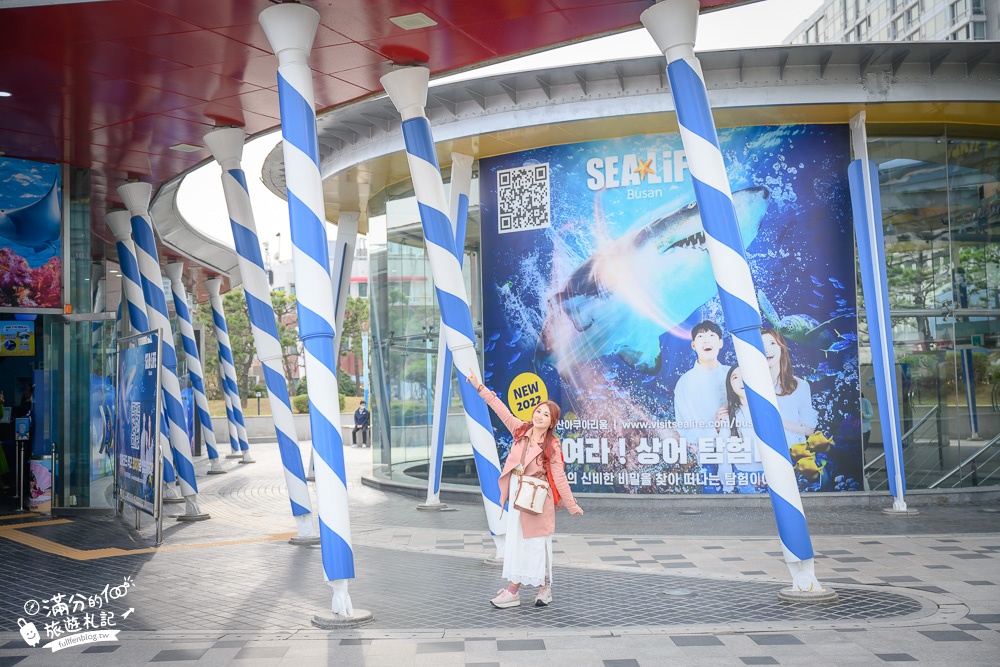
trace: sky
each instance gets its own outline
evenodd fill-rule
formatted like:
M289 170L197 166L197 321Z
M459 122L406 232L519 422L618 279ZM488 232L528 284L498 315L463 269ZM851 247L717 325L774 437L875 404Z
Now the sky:
M700 17L695 50L700 51L778 45L802 22L823 4L823 0L764 0L757 3L710 13ZM484 76L584 63L660 55L646 30L636 30L568 46L443 78L431 82L431 86ZM291 242L286 202L266 189L260 177L262 162L280 140L280 134L275 131L249 141L244 150L243 161L260 240L269 244L270 259L274 261L291 259ZM214 161L186 176L178 192L178 208L188 222L203 232L232 246L228 214L221 186L221 167Z

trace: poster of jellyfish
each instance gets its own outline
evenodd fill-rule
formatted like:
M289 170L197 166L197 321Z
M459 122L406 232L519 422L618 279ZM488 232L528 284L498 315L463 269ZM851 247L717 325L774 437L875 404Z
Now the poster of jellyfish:
M61 195L59 166L50 164L12 158L0 157L0 309L61 309Z
M741 377L713 275L702 222L680 136L674 132L547 147L484 159L480 163L482 245L484 380L519 417L527 420L539 402L551 398L563 409L557 428L571 485L576 492L687 494L753 494L767 490ZM720 139L741 232L761 307L764 346L776 391L789 453L801 491L852 491L863 487L854 246L847 169L850 160L848 127L839 125L795 125L723 129ZM510 435L494 420L501 459L510 447Z

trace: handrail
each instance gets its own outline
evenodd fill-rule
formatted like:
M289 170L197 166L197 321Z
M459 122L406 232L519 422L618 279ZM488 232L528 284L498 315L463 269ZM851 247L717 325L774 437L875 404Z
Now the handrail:
M1000 433L989 442L964 460L950 471L927 487L927 488L931 489L935 488L948 478L959 471L1000 440Z
M911 429L901 436L900 441L904 441L918 429L933 413L939 409L940 403L929 410ZM885 453L884 452L864 465L863 470L866 470L885 457Z

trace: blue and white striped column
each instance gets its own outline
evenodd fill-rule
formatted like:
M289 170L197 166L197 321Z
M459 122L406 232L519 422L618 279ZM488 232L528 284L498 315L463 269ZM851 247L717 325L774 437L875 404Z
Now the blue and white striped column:
M200 423L210 463L209 475L226 474L221 465L204 385L204 374L196 341L193 324L188 304L187 292L183 282L183 272L184 268L182 263L173 263L166 265L165 270L171 282L171 290L185 354L188 373L194 393L196 414Z
M185 513L176 518L185 521L201 521L211 517L199 508L197 484L177 373L177 360L172 329L169 318L152 221L149 215L148 207L151 195L151 186L146 183L135 182L119 186L117 190L132 216L131 221L137 259L150 328L162 331L162 396L166 411L170 445L173 452L175 469L185 501Z
M304 343L309 392L309 414L316 460L315 467L324 576L333 588L331 607L334 617L330 624L352 624L373 619L370 613L354 609L348 590L348 582L355 574L338 395L334 292L331 277L317 134L312 76L308 61L320 16L313 8L298 4L279 4L265 9L258 18L278 61L277 74L287 193L290 221L300 337Z
M442 318L442 327L460 377L480 368L476 347L470 307L460 263L462 254L456 247L454 230L452 225L429 122L425 114L429 69L422 67L400 68L383 76L380 81L402 117L402 130L413 184L422 222L427 252ZM481 491L491 532L495 537L497 556L501 556L506 523L501 511L499 482L500 468L497 450L487 406L477 394L474 383L460 382L467 425L475 456Z
M242 458L243 454L240 450L240 434L236 427L236 414L233 410L233 401L229 391L229 385L226 381L226 372L224 360L225 353L223 344L219 342L219 334L225 336L225 345L229 346L229 329L226 325L226 318L222 310L222 298L219 294L219 287L223 282L218 279L205 281L205 290L208 294L208 307L212 309L212 330L215 334L215 340L219 355L219 364L216 368L219 375L219 388L222 392L222 399L226 406L226 423L229 428L229 446L234 452L225 458L234 459ZM220 319L222 324L221 329L219 325Z
M213 317L213 324L219 349L220 371L222 378L222 388L227 400L227 409L232 413L230 420L236 432L238 451L234 450L234 453L226 458L239 458L241 464L256 462L250 457L248 443L235 369L234 359L226 322L223 301L220 293L221 279L211 279L203 281L209 294Z
M232 453L226 458L242 458L242 454L240 449L238 432L230 394L222 365L221 355L220 362L217 368L220 389L222 394L226 411L227 423L227 427ZM219 351L221 353L221 347Z
M446 340L444 323L439 324L439 338L433 410L431 449L429 454L428 487L425 503L416 507L421 510L439 510L448 506L440 501L440 490L448 412L451 401L451 392L453 359ZM469 195L471 186L473 157L458 153L451 154L450 220L454 234L456 250L460 268L463 264L466 227L469 205Z
M882 510L888 513L916 513L916 510L908 510L905 499L906 486L903 457L898 396L895 372L895 361L889 303L880 197L879 196L877 167L868 159L866 124L866 113L862 110L850 120L854 158L848 172L854 218L859 270L861 274L867 321L889 487L894 500L892 508Z
M131 214L123 210L109 213L105 216L106 223L116 238L116 245L122 277L122 289L127 309L132 334L144 333L150 330L139 270L131 234ZM177 502L182 501L179 490L175 488L176 474L170 456L163 456L163 502ZM164 412L160 420L160 444L162 452L169 449L164 405Z
M216 129L204 136L205 143L222 168L222 183L230 218L257 356L261 362L275 427L279 450L293 515L298 525L298 535L291 540L295 544L315 544L320 542L312 522L312 507L282 362L282 353L277 325L246 180L240 163L246 134L242 128Z
M814 573L814 553L763 347L759 307L737 220L729 181L719 144L700 64L693 51L700 5L699 0L667 0L645 10L640 19L668 60L667 73L677 112L679 126L705 231L706 244L719 292L722 307L744 381L751 415L786 563L792 577L792 587L782 592L785 596L835 599L835 593L823 589Z

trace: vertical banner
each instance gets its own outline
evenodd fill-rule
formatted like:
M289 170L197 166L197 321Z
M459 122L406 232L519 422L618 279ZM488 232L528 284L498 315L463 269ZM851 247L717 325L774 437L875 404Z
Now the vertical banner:
M151 333L119 339L117 407L117 424L115 442L115 477L116 497L143 512L156 517L156 493L159 476L158 417L160 413L159 396L161 365L160 341L158 334Z
M60 172L58 165L43 163L0 156L0 309L36 311L41 310L62 309L62 300Z
M679 134L661 134L549 147L480 160L483 254L485 382L524 420L541 400L554 399L564 410L559 427L569 480L575 492L660 493L762 493L768 489L753 438L745 394L710 265L700 216ZM730 128L719 132L738 218L767 328L763 337L791 456L801 491L848 491L862 487L854 242L847 169L850 160L848 126L800 126ZM495 424L502 457L511 439Z

